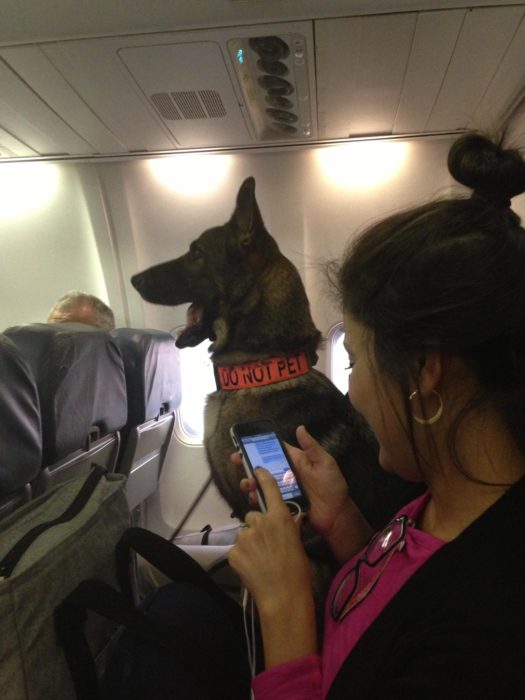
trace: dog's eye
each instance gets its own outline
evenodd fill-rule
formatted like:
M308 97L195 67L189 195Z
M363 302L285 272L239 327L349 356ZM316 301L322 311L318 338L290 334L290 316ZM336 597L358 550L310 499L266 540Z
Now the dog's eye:
M355 363L355 360L351 360L347 366L346 365L345 370L350 370L354 367Z
M203 256L201 250L197 248L191 248L190 253L192 260L197 260L202 258Z

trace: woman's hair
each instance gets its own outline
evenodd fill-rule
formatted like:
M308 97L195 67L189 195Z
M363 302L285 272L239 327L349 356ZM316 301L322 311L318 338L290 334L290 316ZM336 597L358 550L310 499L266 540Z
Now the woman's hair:
M350 247L337 271L336 284L344 310L373 331L373 347L378 367L398 382L405 394L407 419L411 435L413 431L408 399L410 368L424 350L433 347L460 357L477 376L480 391L459 414L449 436L449 442L453 455L458 424L467 412L480 403L491 402L501 413L517 444L525 453L525 234L518 217L510 208L511 198L525 191L525 164L518 151L503 148L481 135L472 133L463 136L451 146L447 167L456 181L473 189L471 198L454 198L433 202L393 215L368 229Z

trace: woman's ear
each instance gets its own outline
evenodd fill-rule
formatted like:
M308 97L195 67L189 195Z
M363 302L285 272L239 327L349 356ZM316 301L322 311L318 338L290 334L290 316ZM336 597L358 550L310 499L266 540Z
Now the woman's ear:
M443 378L444 367L445 363L443 353L438 350L429 349L424 351L418 359L417 376L419 392L423 398L429 396L432 392L436 390Z

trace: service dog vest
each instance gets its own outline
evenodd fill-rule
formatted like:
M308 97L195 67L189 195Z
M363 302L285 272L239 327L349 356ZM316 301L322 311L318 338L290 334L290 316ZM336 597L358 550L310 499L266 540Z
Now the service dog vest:
M257 387L279 382L298 377L310 371L310 366L305 353L292 356L280 356L232 365L214 366L215 376L218 389L234 390Z

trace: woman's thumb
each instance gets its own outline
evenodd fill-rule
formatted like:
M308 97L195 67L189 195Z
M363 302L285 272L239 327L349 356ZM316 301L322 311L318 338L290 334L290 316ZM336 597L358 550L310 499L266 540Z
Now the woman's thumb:
M304 425L299 425L296 431L296 437L300 447L306 452L308 452L310 457L316 453L317 449L322 449L320 445L316 439L309 433Z

